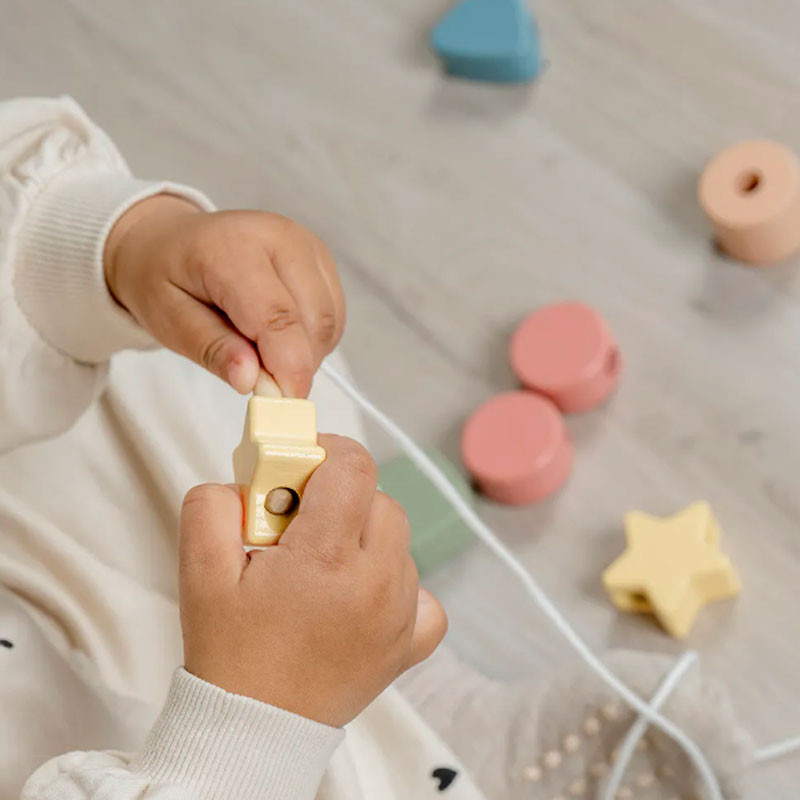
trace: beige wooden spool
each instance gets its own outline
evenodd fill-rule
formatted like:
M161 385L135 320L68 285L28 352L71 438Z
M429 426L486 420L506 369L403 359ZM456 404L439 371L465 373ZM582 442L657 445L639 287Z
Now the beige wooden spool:
M718 153L707 165L700 179L698 190L700 203L712 224L719 248L732 257L747 263L765 265L783 260L800 250L800 163L792 151L779 143L767 140L754 140L736 144Z
M245 507L243 539L246 544L256 546L275 545L296 514L303 491L310 476L325 457L325 451L317 444L316 411L314 403L305 399L283 398L271 378L264 373L259 379L254 395L249 399L242 440L233 455L235 481L245 488Z

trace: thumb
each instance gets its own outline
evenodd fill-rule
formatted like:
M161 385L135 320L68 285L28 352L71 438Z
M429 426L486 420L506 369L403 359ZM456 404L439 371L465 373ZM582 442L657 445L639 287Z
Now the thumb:
M411 643L409 659L407 669L428 658L436 649L444 637L448 626L447 616L441 604L435 596L426 590L420 587L418 593L417 614Z
M213 594L236 585L248 560L242 544L243 505L240 491L237 486L214 484L205 484L193 488L185 496L181 510L179 556L181 593L192 593L196 587L205 593Z

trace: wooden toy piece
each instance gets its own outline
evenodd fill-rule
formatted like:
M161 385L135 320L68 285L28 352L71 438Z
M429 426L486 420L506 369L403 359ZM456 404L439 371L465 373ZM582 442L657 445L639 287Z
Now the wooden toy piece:
M509 355L512 368L522 384L527 388L546 395L565 413L587 411L603 402L616 387L621 373L622 360L612 333L602 318L594 309L577 302L565 302L544 307L528 315L517 328L510 341Z
M538 32L523 0L461 0L436 25L431 35L431 44L441 59L447 72L453 75L469 79L503 83L530 81L538 74L540 63Z
M625 516L626 550L604 573L603 582L614 604L623 611L654 614L667 632L676 637L685 637L689 632L700 609L709 602L738 595L740 588L739 579L730 561L720 550L720 529L708 504L699 500L672 517L660 518L639 512L630 512Z
M462 434L461 447L463 462L484 494L499 502L514 505L522 505L538 501L557 491L567 479L572 465L572 450L563 420L557 408L547 398L525 391L515 391L497 395L478 408L467 421Z
M283 396L281 391L277 384L271 376L263 368L259 373L253 395L265 397L275 397L279 398Z
M268 392L273 396L262 396L255 394L249 399L242 440L233 455L235 481L245 487L245 513L243 539L246 544L256 546L274 545L296 514L305 485L314 470L325 459L325 451L317 444L316 413L313 401L276 396L267 379L260 380L257 391Z
M698 191L700 203L712 224L719 247L733 258L749 263L766 265L785 259L800 249L800 163L793 152L781 144L766 139L739 143L720 152L707 165L700 179Z
M472 534L444 496L408 457L397 457L379 467L379 487L403 505L408 515L411 529L411 554L421 575L431 571L461 551L472 540ZM429 448L426 452L457 488L463 497L472 499L470 486L456 466L441 453Z

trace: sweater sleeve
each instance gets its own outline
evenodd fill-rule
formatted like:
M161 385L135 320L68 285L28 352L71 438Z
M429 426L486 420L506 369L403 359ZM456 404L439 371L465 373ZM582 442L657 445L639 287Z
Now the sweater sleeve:
M105 283L102 256L106 239L116 220L135 203L158 193L177 194L210 211L212 203L198 191L176 184L135 179L111 141L70 98L46 99L27 98L0 102L0 452L27 442L52 436L69 428L103 389L110 357L121 349L155 347L155 342L112 297Z
M330 757L344 737L344 732L251 699L231 694L180 669L175 673L164 707L141 752L134 755L111 752L73 752L48 761L34 773L23 788L21 800L251 800L314 800Z

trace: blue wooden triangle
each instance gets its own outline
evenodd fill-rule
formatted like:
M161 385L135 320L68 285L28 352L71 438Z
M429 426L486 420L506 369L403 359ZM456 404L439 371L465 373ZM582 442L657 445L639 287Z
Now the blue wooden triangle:
M462 0L441 19L432 32L431 43L449 73L472 79L505 82L524 81L532 79L539 71L539 46L538 35L532 19L522 0Z

